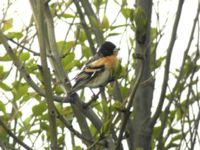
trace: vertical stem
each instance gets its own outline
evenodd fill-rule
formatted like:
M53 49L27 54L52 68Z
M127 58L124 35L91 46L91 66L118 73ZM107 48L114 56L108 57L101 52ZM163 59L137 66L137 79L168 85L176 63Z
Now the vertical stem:
M142 10L143 14L143 15L139 16L141 20L146 20L146 22L141 30L139 24L136 28L136 40L137 40L136 47L136 53L143 53L144 55L144 60L143 64L144 70L141 75L141 81L136 94L134 98L135 99L133 104L134 110L134 118L129 126L130 127L131 135L129 140L129 143L133 143L131 147L133 149L141 148L145 150L150 150L151 148L151 132L152 132L146 125L148 122L150 118L151 114L151 109L153 94L154 85L154 81L151 81L146 84L141 84L143 83L151 78L151 69L150 64L151 52L150 47L151 39L150 41L151 20L152 4L152 0L136 0L136 9ZM140 69L141 65L137 63L136 69L137 73ZM142 38L141 39L137 39L138 37Z
M34 14L34 18L35 17L38 34L38 38L40 50L40 55L42 67L42 73L44 84L44 86L46 97L48 109L48 117L49 121L50 131L51 146L52 150L56 150L58 149L57 140L57 133L56 122L56 118L55 107L53 101L53 97L51 85L51 77L47 62L46 47L45 41L47 33L46 35L46 33L44 19L44 2L40 0L37 0L35 4L36 5L31 7L37 9L37 13ZM34 5L32 1L33 0L30 0L31 4ZM35 11L32 12L36 12L36 9Z

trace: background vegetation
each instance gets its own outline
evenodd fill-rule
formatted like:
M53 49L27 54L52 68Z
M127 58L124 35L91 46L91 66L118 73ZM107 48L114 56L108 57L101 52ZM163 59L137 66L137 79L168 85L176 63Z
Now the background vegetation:
M160 149L170 149L191 150L199 147L200 140L199 135L200 106L199 77L200 71L199 50L199 17L200 5L199 1L179 0L175 2L168 0L164 1L140 0L133 1L123 0L85 0L81 1L75 0L71 1L57 0L30 0L27 6L32 8L26 12L27 18L14 17L10 13L19 1L11 0L6 0L1 7L0 24L0 148L4 150L11 149L72 149L76 150L83 149L121 149L136 149L141 150ZM95 54L97 49L105 40L113 41L120 49L120 65L116 69L115 81L107 85L99 96L92 96L92 92L86 88L78 92L72 103L64 101L73 81L70 80L88 59ZM17 26L17 22L24 19L29 21L22 26ZM196 6L190 14L187 8L189 4ZM182 39L185 31L189 32L183 43ZM187 24L183 23L183 19L188 20ZM24 4L20 9L26 9ZM97 88L94 92L99 93ZM179 31L184 27L184 31ZM91 101L90 105L86 105Z

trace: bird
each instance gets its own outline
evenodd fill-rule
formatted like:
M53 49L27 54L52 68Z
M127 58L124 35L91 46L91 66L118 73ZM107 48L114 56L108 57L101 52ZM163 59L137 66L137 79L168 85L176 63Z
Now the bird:
M100 47L96 54L84 65L80 72L75 77L75 83L72 87L70 91L68 93L69 96L75 94L75 92L86 87L93 88L103 87L113 80L113 74L115 66L116 65L118 60L117 56L118 52L119 49L111 42L109 41L105 41Z

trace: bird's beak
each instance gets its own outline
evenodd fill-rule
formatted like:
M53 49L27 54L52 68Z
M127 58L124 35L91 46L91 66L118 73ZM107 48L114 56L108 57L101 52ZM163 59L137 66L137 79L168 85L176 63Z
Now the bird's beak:
M120 49L121 48L115 48L114 51L115 54L117 54Z

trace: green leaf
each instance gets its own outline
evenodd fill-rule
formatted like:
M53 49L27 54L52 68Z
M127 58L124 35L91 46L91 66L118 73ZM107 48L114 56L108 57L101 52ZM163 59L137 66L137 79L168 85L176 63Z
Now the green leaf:
M126 24L121 24L123 25L111 26L110 29L112 30L122 27L124 27L128 25Z
M183 113L184 113L182 109L181 108L177 108L179 109L176 109L176 119L179 120L183 117Z
M75 146L74 145L73 150L84 150L79 146Z
M0 57L0 61L11 61L12 60L9 54L7 52L5 55Z
M66 66L73 62L74 58L75 58L75 54L73 53L71 53L67 55L62 59L62 62L63 66Z
M87 38L87 37L84 30L80 27L82 26L77 25L77 29L74 33L74 36L81 42L79 43L83 43Z
M134 13L135 17L136 33L136 39L139 44L144 44L144 43L146 39L146 35L148 23L148 19L146 14L144 10L142 9L144 8L139 7L135 9L135 15Z
M64 13L56 15L59 17L67 18L65 19L70 18L74 18L76 16L74 15L65 13L63 14Z
M108 29L110 26L109 21L106 15L104 15L101 25L102 28L105 29L103 28Z
M151 39L153 42L154 38L155 40L158 34L158 32L157 28L151 28Z
M98 8L107 1L104 0L94 0L93 2L96 8Z
M133 13L133 9L127 8L123 8L122 11L121 11L123 16L127 19L131 17L131 13Z
M153 131L153 135L156 140L159 136L161 128L161 126L156 126L158 127L154 127Z
M20 58L19 56L20 61L24 62L25 61L29 59L30 57L30 56L29 52L22 52L24 53L20 54Z
M59 41L58 43L57 41L58 50L59 48L60 52L64 52L66 54L70 52L70 51L73 47L75 43L74 41L67 41L69 42L63 41Z
M68 64L64 67L66 71L69 71L76 66L79 68L80 68L81 64L79 60L73 60L72 62Z
M122 34L120 33L108 33L110 34L106 37L116 36Z
M115 103L111 106L115 109L113 110L122 110L123 108L123 104L119 101L115 101Z
M63 135L58 138L58 143L59 145L63 145L64 142L65 144L65 136Z
M2 82L0 82L0 88L6 91L11 91L11 88L6 84Z
M8 140L8 139L7 136L8 138L8 133L6 132L2 126L0 126L0 139L3 140L1 139Z
M36 100L38 95L36 93L32 92L28 92L24 94L23 97L20 102L21 103L27 102L29 100L34 97Z
M37 105L33 106L32 111L35 116L41 116L45 110L47 110L46 102L42 102Z
M128 95L129 92L129 88L126 86L122 86L120 89L123 95Z
M109 135L111 125L112 119L112 118L107 119L109 120L104 121L104 123L101 129L101 133L103 133L105 137L106 136Z
M132 47L134 44L134 39L130 37L129 40Z
M136 26L140 31L141 29L141 33L143 33L143 30L145 30L147 26L147 22L148 24L147 20L148 22L147 17L144 10L142 9L144 8L139 7L137 9L136 7L135 14L135 20Z
M88 58L92 55L91 54L90 48L84 45L82 47L82 55L87 58Z
M60 86L56 85L55 84L54 90L56 94L56 95L60 95L63 94L63 90Z
M26 68L28 72L29 73L33 73L37 75L38 75L38 66L33 58L29 59L26 61Z
M140 147L136 147L136 149L134 150L144 150L144 148Z
M175 147L179 146L175 143L178 139L178 141L182 139L185 135L185 133L182 133L178 134L176 136L172 137L172 138L170 142L166 147L168 149L173 148L171 147Z
M0 79L2 82L5 78L6 79L9 74L9 72L8 71L4 71L4 67L2 66L0 66Z
M83 42L87 39L86 33L85 35L85 31L81 30L80 31L79 35L80 33L79 38L79 39L82 43Z
M117 79L120 77L122 71L121 60L120 58L115 65L114 67L113 76L116 80Z
M0 102L0 111L1 111L5 114L6 113L6 109L5 105L1 100Z
M160 66L165 59L167 57L164 56L159 58L156 60L155 66L154 64L153 69L157 69L159 66L160 68Z
M70 106L66 106L68 107L62 108L60 109L60 113L64 116L66 116L64 117L68 120L66 121L72 121L73 119L73 115L72 108Z
M49 125L47 125L47 123L43 121L43 122L40 123L40 128L43 130L48 131L49 129Z
M165 149L169 149L174 148L175 149L179 146L181 145L174 143L172 143L170 142L165 148Z
M15 101L16 100L20 99L25 95L27 94L28 90L29 87L27 83L21 83L18 81L14 82L13 83L12 92L14 96Z
M32 118L32 116L31 118L30 116L26 118L23 123L24 123L24 125L26 128L26 130L30 130L31 126L30 122Z
M93 16L89 16L91 21L91 24L95 27L99 27L99 23L95 17Z
M102 109L101 103L97 102L94 104L94 106L98 112L103 112L103 107Z
M171 131L171 133L175 134L181 132L181 129L172 128Z
M13 19L11 18L3 21L3 26L2 30L5 31L10 30L8 29L12 28L13 23Z
M10 39L14 39L15 37L18 41L22 36L23 38L23 34L20 32L8 32L7 37Z

